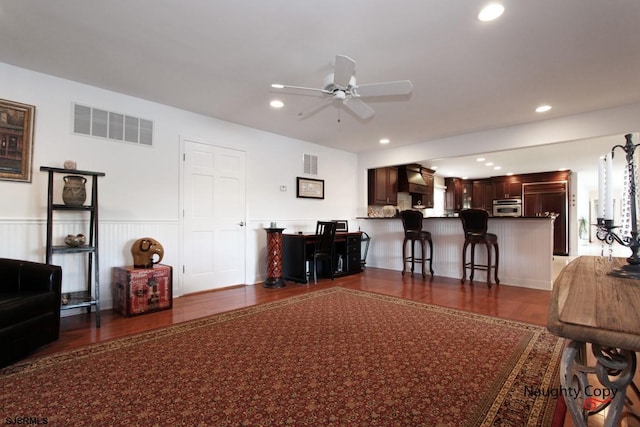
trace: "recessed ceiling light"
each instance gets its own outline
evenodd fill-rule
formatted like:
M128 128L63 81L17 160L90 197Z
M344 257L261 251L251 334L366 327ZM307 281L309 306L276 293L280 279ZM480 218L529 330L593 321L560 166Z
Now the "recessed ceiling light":
M273 100L270 102L270 106L273 108L281 108L285 105L284 104L281 100Z
M538 107L537 107L535 111L539 113L546 112L550 110L551 110L552 107L549 105L542 105Z
M515 174L513 172L509 172L505 174L507 175L505 176L511 176Z
M487 166L492 166L495 164L492 162L488 162L484 164Z
M485 161L485 158L484 157L480 157L476 159L476 161L481 162Z
M271 87L273 88L280 89L284 88L284 85L280 84L272 84Z
M391 141L387 138L383 138L379 140L379 143L382 144L387 144Z
M501 166L494 166L494 168L492 169L496 170L500 170L501 168Z
M502 15L504 11L504 7L498 3L490 3L482 9L478 15L478 20L485 22L491 21L496 19Z
M436 166L430 166L429 168L435 171L436 170L440 167Z

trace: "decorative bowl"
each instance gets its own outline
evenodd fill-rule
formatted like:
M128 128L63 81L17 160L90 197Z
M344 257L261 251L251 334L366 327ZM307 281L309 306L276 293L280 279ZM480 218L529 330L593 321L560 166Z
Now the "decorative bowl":
M83 234L73 235L70 234L66 236L64 240L65 244L71 247L77 247L85 244L86 240L86 238Z
M390 205L386 205L382 207L383 212L383 216L386 218L391 218L395 216L396 212L396 210L394 206Z

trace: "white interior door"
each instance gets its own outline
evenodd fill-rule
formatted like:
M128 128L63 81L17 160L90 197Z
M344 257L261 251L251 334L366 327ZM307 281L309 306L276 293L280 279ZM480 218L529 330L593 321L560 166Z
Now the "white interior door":
M185 294L245 283L245 260L246 164L245 152L191 141L184 140L183 190L183 274L182 287Z

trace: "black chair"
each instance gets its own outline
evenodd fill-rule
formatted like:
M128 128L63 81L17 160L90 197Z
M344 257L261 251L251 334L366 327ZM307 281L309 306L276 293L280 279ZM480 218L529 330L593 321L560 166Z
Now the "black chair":
M414 272L414 263L422 263L422 276L426 278L425 267L426 261L429 261L429 268L431 276L435 274L432 267L433 245L430 232L422 230L424 216L421 212L412 210L405 210L400 213L404 229L404 235L402 255L403 259L403 265L402 276L406 271L406 264L411 261L411 271L412 277ZM419 241L421 245L421 258L415 258L415 241ZM411 256L406 256L406 248L407 242L411 242ZM426 257L426 246L427 242L429 246L429 258Z
M330 276L331 280L334 280L334 270L333 266L334 252L334 243L337 224L334 220L329 222L323 221L318 221L316 228L316 238L313 255L312 264L314 280L314 284L317 284L317 280L318 262L323 260L328 261Z
M467 209L460 212L459 216L462 222L465 239L463 247L463 276L460 283L465 284L467 269L471 269L469 280L473 283L474 273L475 269L487 271L487 285L491 288L491 271L493 268L495 284L499 284L498 274L499 254L498 239L496 235L491 233L487 233L489 215L487 211L479 209ZM475 244L482 244L486 246L487 252L487 265L475 264ZM467 263L467 248L471 244L471 261ZM495 264L492 266L492 247L495 253Z

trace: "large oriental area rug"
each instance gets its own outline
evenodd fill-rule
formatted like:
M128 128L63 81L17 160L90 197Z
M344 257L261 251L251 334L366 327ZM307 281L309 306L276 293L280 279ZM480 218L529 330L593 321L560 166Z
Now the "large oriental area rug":
M16 364L0 371L0 418L6 420L45 422L49 425L98 426L124 425L281 426L545 426L551 423L558 383L558 366L563 343L541 327L488 317L360 291L332 288L236 311Z

